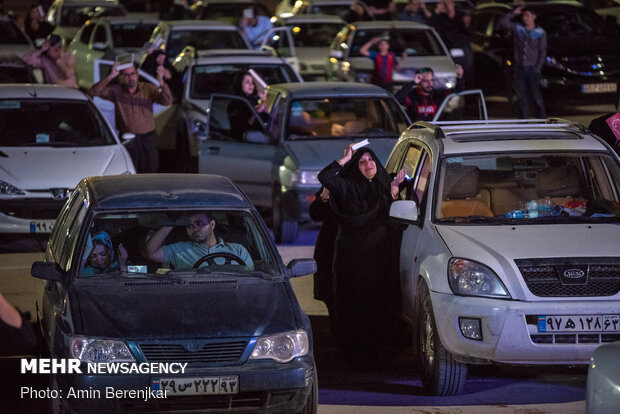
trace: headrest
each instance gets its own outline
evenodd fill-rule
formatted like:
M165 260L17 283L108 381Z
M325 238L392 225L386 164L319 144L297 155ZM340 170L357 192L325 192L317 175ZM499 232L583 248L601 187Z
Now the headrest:
M444 198L457 199L463 199L477 196L478 191L478 185L479 169L475 166L467 166L459 164L451 164L453 163L447 165L444 182Z
M566 165L538 172L536 179L536 192L539 197L557 197L574 196L579 194L579 173L576 167Z

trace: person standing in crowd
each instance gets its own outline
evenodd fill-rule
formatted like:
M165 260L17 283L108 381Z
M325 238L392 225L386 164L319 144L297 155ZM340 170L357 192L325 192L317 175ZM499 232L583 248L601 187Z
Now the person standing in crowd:
M547 55L547 35L543 28L536 26L536 15L531 9L524 7L518 7L512 12L505 15L499 22L500 27L511 30L513 35L514 55L514 85L518 102L518 117L527 119L530 115L529 97L532 99L536 118L546 118L546 112L544 106L541 88L541 70ZM513 18L519 14L522 18L522 23L512 22Z
M259 49L263 41L269 30L273 28L273 25L268 17L260 15L258 15L258 9L255 7L251 7L244 10L240 25L242 31L252 48Z
M368 0L366 2L374 16L378 20L392 20L396 10L392 0Z
M374 69L372 78L372 82L386 89L391 91L393 71L398 71L402 62L407 56L406 52L403 53L400 61L390 49L389 36L386 34L379 37L374 37L366 43L360 49L360 53L372 59L374 63ZM369 49L374 45L377 45L377 51Z
M194 16L189 7L188 0L166 0L164 5L162 7L159 15L160 19L165 21L170 20L183 20L194 19Z
M44 15L41 14L42 6L38 5L34 5L29 8L28 14L25 20L25 31L32 41L35 41L37 39L45 39L50 34L51 34L54 28L44 19Z
M431 67L424 67L417 70L413 81L403 86L400 90L394 94L399 103L405 107L412 121L432 121L446 96L453 92L452 90L438 90L434 88L434 73ZM455 69L457 80L455 91L459 91L463 90L463 68L457 64Z
M407 21L412 21L420 23L425 24L427 23L426 16L421 7L421 0L409 0L403 11L402 11L397 15L398 20Z
M157 79L159 83L159 87L147 82L139 82L137 69L135 64L118 72L119 62L115 62L109 75L92 86L89 91L91 96L97 96L112 101L115 105L115 118L116 126L120 133L132 133L136 136L127 146L137 172L142 173L156 173L159 166L159 159L155 129L155 122L153 114L153 103L169 106L172 102L172 94L164 79L164 68L161 64L157 69ZM110 85L111 81L119 76L119 83Z
M35 348L37 341L35 333L27 317L23 314L6 300L0 292L0 356L19 355L29 354Z
M164 80L170 87L175 102L181 99L183 87L183 83L182 78L171 63L166 57L165 50L158 48L156 50L149 46L141 64L140 69L154 77L157 78L157 69L160 65L164 67Z
M51 34L38 50L31 51L25 54L22 58L26 63L34 67L42 69L44 75L45 83L60 85L77 89L78 86L75 74L75 56L69 52L63 50L63 45L62 38L55 34Z
M353 151L351 143L346 149L343 157L331 163L320 172L318 177L322 185L329 190L329 205L339 226L334 246L333 272L335 280L334 298L337 339L345 362L372 365L376 360L382 339L390 342L397 327L400 301L397 253L393 251L394 231L389 222L389 205L399 196L399 185L404 181L404 169L392 180L372 150L366 147Z
M332 332L335 332L335 311L333 294L334 284L334 279L332 269L334 254L334 246L338 229L338 224L331 210L329 202L329 190L322 186L315 195L315 199L311 204L309 208L309 214L311 219L316 222L322 222L321 227L318 233L313 256L317 265L317 270L314 276L314 298L324 302L328 310Z

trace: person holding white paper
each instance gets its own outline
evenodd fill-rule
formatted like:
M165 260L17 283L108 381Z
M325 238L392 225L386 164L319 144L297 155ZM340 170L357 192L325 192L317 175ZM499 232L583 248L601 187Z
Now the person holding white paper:
M73 54L64 50L62 38L59 35L51 34L38 50L31 51L25 54L22 58L24 62L31 66L42 69L46 84L54 84L68 87L78 89L78 86L75 74L75 58Z

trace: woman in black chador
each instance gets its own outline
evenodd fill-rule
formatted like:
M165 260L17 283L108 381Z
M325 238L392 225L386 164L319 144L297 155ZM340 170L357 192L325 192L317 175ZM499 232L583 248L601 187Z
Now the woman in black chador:
M389 206L398 196L399 186L404 181L404 171L400 171L393 181L372 150L365 147L353 152L351 144L347 147L344 157L325 167L318 176L321 184L330 191L330 206L339 226L335 243L333 269L335 280L335 301L336 330L342 353L362 362L372 362L380 345L389 343L393 328L397 325L400 300L397 252L393 251L394 232L388 220Z

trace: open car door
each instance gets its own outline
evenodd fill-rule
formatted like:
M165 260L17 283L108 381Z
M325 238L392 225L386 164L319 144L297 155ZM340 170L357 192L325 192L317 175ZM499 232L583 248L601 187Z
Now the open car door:
M267 50L271 52L276 56L283 57L294 68L297 73L300 73L300 67L298 58L296 55L293 37L288 27L277 27L270 30L266 35L261 45L261 50Z
M432 122L447 121L463 121L488 120L487 110L483 92L479 89L473 89L451 94L446 97L439 108Z

